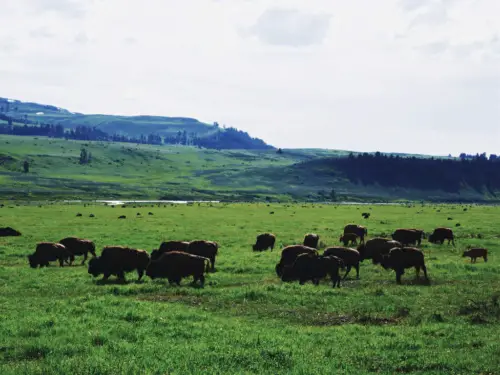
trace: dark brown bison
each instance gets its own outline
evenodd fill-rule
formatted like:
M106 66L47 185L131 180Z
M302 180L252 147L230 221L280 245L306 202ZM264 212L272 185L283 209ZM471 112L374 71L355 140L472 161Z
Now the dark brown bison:
M275 269L278 276L281 277L283 268L287 265L290 265L294 263L297 257L301 254L305 254L305 253L318 255L318 251L313 248L301 245L293 245L284 248L281 253L281 257L279 263L277 264Z
M391 249L397 247L402 247L402 244L400 242L383 238L377 237L366 241L366 244L362 244L356 249L360 252L361 261L368 259L372 259L373 264L380 264L381 256L388 254Z
M96 277L101 274L103 274L103 280L107 280L111 275L115 275L120 279L125 280L125 273L137 270L140 281L150 261L149 255L146 251L119 246L108 246L103 249L101 256L93 258L89 261L88 273Z
M310 234L306 234L304 238L303 245L309 247L318 249L319 239L319 235L312 233L308 233Z
M343 247L330 247L325 250L323 255L328 256L335 256L343 260L343 262L346 267L346 272L343 278L344 280L349 273L352 267L354 267L356 271L356 278L360 279L359 278L359 272L360 254L357 250L349 248Z
M299 255L293 264L285 265L281 278L284 282L298 280L302 286L306 281L310 280L317 286L321 280L329 275L334 288L336 284L340 288L340 283L339 268L343 267L344 263L340 258L332 256L319 256L313 253L305 253Z
M209 271L211 263L208 258L177 251L172 251L164 254L158 259L150 262L146 270L146 275L152 279L159 278L167 278L170 284L175 283L179 285L182 278L191 276L195 277L193 283L197 283L198 279L203 287L205 279L204 273Z
M421 245L421 241L424 236L424 232L420 230L414 229L396 229L392 235L392 239L399 242L404 245L414 245L416 244Z
M453 231L449 228L445 228L441 227L440 228L436 228L432 234L428 237L429 242L439 244L443 244L445 240L448 240L448 244L450 244L450 242L455 246Z
M96 255L95 248L95 244L91 241L86 239L82 239L74 237L67 237L58 242L62 244L75 256L78 255L83 255L84 257L81 264L83 265L87 259L89 253L95 257ZM72 262L69 263L72 264Z
M390 251L389 254L382 256L381 265L386 269L393 269L396 273L396 280L398 284L401 284L401 277L404 273L405 269L415 267L417 277L418 279L421 268L424 272L425 279L428 281L427 271L424 259L424 254L420 249L409 247L403 248L395 248Z
M0 237L15 236L21 236L21 232L18 231L10 227L3 227L5 228L0 228Z
M151 259L154 260L158 259L165 253L166 253L174 251L178 251L187 252L188 246L189 246L189 242L185 241L165 241L167 242L162 242L159 249L155 250L152 251L151 255Z
M357 245L358 235L354 233L344 233L346 234L341 235L339 239L339 242L342 242L346 248L349 244L353 245Z
M211 265L211 271L214 272L215 268L216 254L217 256L219 246L217 242L211 241L200 240L196 240L190 242L186 251L187 253L191 254L196 255L210 259Z
M254 252L255 251L263 251L268 249L269 247L271 250L271 252L274 248L275 242L276 241L276 237L274 234L270 233L265 233L258 235L256 239L256 243L252 246Z
M355 224L349 224L344 227L344 234L351 233L353 233L357 235L360 239L363 244L365 237L366 235L367 237L367 228L363 226Z
M31 255L28 256L29 264L33 268L48 266L50 261L59 261L60 268L64 266L64 261L70 260L73 261L74 257L72 253L68 251L64 245L57 243L53 243L43 242L37 244L35 252Z
M462 257L470 257L471 259L471 263L476 263L476 258L481 257L483 258L486 263L487 261L487 253L488 253L486 248L470 248L466 251L464 251Z

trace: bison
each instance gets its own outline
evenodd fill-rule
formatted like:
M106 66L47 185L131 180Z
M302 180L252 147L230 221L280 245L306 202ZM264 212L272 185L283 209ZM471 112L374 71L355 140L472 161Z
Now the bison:
M421 245L421 241L424 236L424 232L422 230L414 229L396 229L392 235L392 239L399 242L404 245L414 245L416 244Z
M258 235L256 239L256 243L252 246L254 252L255 251L263 251L268 249L269 247L271 250L271 252L274 248L275 242L276 241L276 237L274 234L270 233L265 233Z
M369 240L364 244L362 244L357 248L360 254L360 260L362 261L366 259L372 259L372 263L376 264L380 263L381 256L388 254L391 249L397 247L402 247L402 244L400 242L383 238L378 237Z
M151 255L151 259L154 260L158 259L165 253L171 252L174 251L178 251L187 252L188 246L189 246L189 242L183 241L165 241L167 242L162 242L159 249L155 250L152 251Z
M427 271L424 259L424 254L420 249L409 247L402 248L394 248L386 255L382 255L381 264L385 269L393 269L396 273L396 280L398 284L401 284L401 277L404 273L405 269L415 267L417 277L418 279L421 268L424 272L425 279L428 281Z
M170 284L176 283L179 286L182 278L192 276L194 278L193 283L196 283L199 279L201 286L204 286L205 278L204 273L209 271L211 263L208 258L186 253L187 252L174 251L163 254L159 259L151 261L146 270L146 275L152 279L159 278L167 278Z
M95 244L91 241L86 239L82 239L74 237L68 237L58 241L62 244L74 255L83 255L84 257L81 264L85 264L89 252L94 257L96 257ZM72 264L72 262L69 263Z
M471 259L471 263L476 263L476 258L481 257L483 258L486 263L487 261L487 249L485 248L470 248L466 251L464 251L462 257L470 257Z
M200 240L196 240L190 242L187 248L186 252L190 254L201 256L210 259L211 265L211 271L214 272L215 268L216 254L217 256L219 246L217 242L211 241Z
M346 267L346 272L343 278L344 280L349 273L352 267L354 267L356 271L356 278L359 279L359 272L360 254L357 250L349 248L343 247L330 247L324 251L323 255L328 256L335 256L343 260L343 262Z
M448 244L450 244L450 242L455 246L453 231L449 228L445 228L441 227L440 228L436 228L432 234L428 237L429 242L434 243L443 244L445 240L448 240Z
M363 226L355 224L349 224L344 227L344 234L351 233L353 233L357 235L360 239L362 243L364 243L364 239L367 234L367 228Z
M340 287L340 282L339 269L345 265L340 258L333 256L319 256L313 253L306 253L298 255L294 263L285 266L281 278L284 282L298 280L302 286L306 281L311 280L315 285L319 284L320 280L329 275L334 287L336 286Z
M303 245L309 247L318 249L319 239L319 235L312 233L308 233L310 234L306 234L304 238Z
M103 274L103 280L107 280L112 275L116 275L120 280L125 280L125 273L137 270L139 281L141 279L150 261L149 255L146 251L119 246L108 246L103 249L101 256L93 258L89 261L88 273L96 277L101 274Z
M0 237L15 236L21 236L21 232L18 231L10 227L3 227L5 228L0 228Z
M339 242L342 242L346 248L349 244L353 245L357 245L358 235L354 233L344 233L346 234L341 235L339 239Z
M42 242L37 244L35 252L31 255L28 256L29 263L32 268L37 268L37 266L43 267L44 266L48 266L50 261L59 261L60 268L64 266L64 261L70 259L71 263L74 259L73 255L64 245L57 243Z
M276 266L275 269L278 276L281 277L283 269L286 265L292 265L298 256L305 253L318 255L318 251L313 248L301 245L293 245L284 248L281 253L281 257L279 262Z

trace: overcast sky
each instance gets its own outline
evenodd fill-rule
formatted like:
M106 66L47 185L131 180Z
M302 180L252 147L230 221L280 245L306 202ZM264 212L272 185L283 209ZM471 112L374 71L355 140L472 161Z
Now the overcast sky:
M206 122L215 121L244 130L278 147L309 147L371 151L386 151L457 155L461 152L500 153L500 0L122 0L0 0L0 96L55 105L80 113L143 114L194 117Z

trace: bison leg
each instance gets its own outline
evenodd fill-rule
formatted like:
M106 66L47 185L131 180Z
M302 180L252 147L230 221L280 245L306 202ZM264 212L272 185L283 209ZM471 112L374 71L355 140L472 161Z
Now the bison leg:
M139 278L138 276L138 280L139 282L142 278L144 274L144 269L138 269L137 271Z
M351 265L348 265L346 269L346 272L343 278L343 279L347 279L346 278L349 273L351 269Z
M356 278L359 279L359 262L353 267L355 267L356 273Z
M425 264L422 264L421 267L424 273L424 276L426 280L430 280L428 279L427 270Z
M200 284L203 288L204 287L205 277L202 273L198 278L200 280Z
M318 278L314 279L313 280L313 284L317 286L319 285L320 281L320 279Z
M306 281L307 280L301 279L300 278L299 283L300 285L304 285Z
M476 263L476 258L472 257L471 258L471 263Z
M484 262L487 262L487 256L485 256L487 255L483 256Z
M210 257L211 265L211 271L214 272L215 272L215 257L214 255L211 259Z
M81 265L84 265L87 259L88 255L87 251L86 253L85 251L84 255Z
M64 267L64 260L65 259L61 258L59 260L60 267Z
M401 284L401 277L403 273L402 274L401 270L396 270L396 280L397 284Z
M107 272L104 272L103 277L102 281L103 280L106 281L110 277L111 273Z

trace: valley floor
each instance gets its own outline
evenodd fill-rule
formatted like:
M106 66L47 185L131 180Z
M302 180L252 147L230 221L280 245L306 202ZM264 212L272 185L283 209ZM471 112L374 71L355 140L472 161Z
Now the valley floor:
M500 294L500 233L497 225L500 207L470 205L348 206L305 204L219 204L119 206L62 204L26 205L0 202L0 226L10 226L22 232L22 237L0 237L0 374L11 374L371 374L415 373L419 374L500 374L500 307L498 298ZM403 276L403 285L396 285L394 274L366 261L362 263L359 280L349 277L338 290L325 281L318 286L280 282L274 271L282 247L301 242L305 233L314 232L321 236L321 248L336 245L343 226L351 222L367 225L369 237L388 236L398 227L423 228L427 233L437 226L450 226L456 234L457 246L423 244L431 285L416 282L412 269ZM208 274L205 288L192 287L187 278L179 288L161 280L136 282L136 273L127 274L127 283L102 282L91 277L83 265L59 268L30 269L26 256L34 251L37 241L58 241L68 235L93 239L100 251L104 245L125 245L152 251L164 240L210 239L220 243L215 273ZM277 235L278 247L272 252L255 253L250 249L257 234L269 231ZM460 255L467 245L486 246L491 254L487 263L480 260L475 264ZM363 211L372 213L368 221L360 216Z

